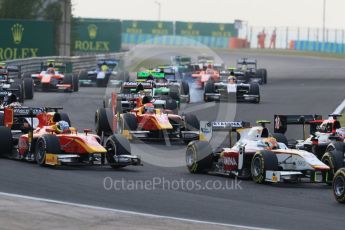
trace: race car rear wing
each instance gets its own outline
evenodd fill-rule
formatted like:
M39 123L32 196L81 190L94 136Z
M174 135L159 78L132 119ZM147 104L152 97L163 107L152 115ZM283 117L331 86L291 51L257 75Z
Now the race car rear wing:
M3 124L5 127L12 128L14 124L15 125L21 124L14 118L25 118L30 120L31 124L34 124L33 120L34 118L39 116L42 114L49 112L57 112L63 108L57 107L38 107L34 108L26 107L6 107L1 109L0 108L0 112L3 112ZM47 123L52 122L48 119L47 115L44 120L42 117L42 122ZM14 122L16 121L17 123Z
M306 125L310 125L310 134L315 133L316 129L317 126L323 122L322 117L322 115L274 115L274 132L277 133L286 133L288 124L289 125L302 125L303 127L303 137L305 138L306 131L305 129Z
M165 74L160 72L156 72L144 71L140 71L142 72L137 72L137 78L140 79L146 79L150 78L150 77L154 79L165 78Z
M237 64L251 64L255 65L257 64L257 60L255 59L243 58L241 58L237 60Z
M205 141L210 141L213 135L213 132L228 132L230 133L229 138L230 136L230 147L232 144L231 132L237 132L238 129L245 128L249 128L250 126L250 122L240 121L200 121L200 134L199 139Z
M102 59L98 61L97 65L100 65L105 64L110 66L114 66L118 65L119 61L120 60L112 59L106 59L108 60L104 59Z

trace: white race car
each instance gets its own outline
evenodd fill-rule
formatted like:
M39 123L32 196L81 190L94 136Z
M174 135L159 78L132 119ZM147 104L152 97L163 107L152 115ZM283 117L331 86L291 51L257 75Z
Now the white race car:
M189 143L186 153L186 162L188 170L192 173L212 173L226 175L234 175L243 178L251 178L257 183L262 183L269 182L273 183L289 181L290 182L318 182L326 183L325 175L331 168L322 162L312 153L302 150L290 149L286 146L287 140L284 135L273 133L271 135L265 125L268 121L260 121L261 126L249 127L243 122L208 122L202 121L200 124L200 140ZM236 131L240 136L239 140L232 146L230 137L230 146L220 146L216 150L212 150L209 140L212 138L213 131Z

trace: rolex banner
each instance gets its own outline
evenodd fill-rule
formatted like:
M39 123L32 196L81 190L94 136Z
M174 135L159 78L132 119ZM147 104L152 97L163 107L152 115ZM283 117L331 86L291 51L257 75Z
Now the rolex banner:
M211 23L189 22L181 22L177 21L175 25L176 25L176 35L185 36L199 36L220 37L236 37L238 36L238 32L234 24L228 23Z
M122 32L128 34L149 34L157 36L172 35L173 33L173 22L163 21L150 21L130 20L126 20L122 21Z
M121 20L93 19L89 19L77 18L74 22L72 32L74 39L73 51L76 52L101 53L112 52L118 52L121 48Z
M0 20L0 26L1 30L0 39L0 60L5 60L27 58L41 56L49 56L54 55L53 23L49 21L20 20L4 20Z

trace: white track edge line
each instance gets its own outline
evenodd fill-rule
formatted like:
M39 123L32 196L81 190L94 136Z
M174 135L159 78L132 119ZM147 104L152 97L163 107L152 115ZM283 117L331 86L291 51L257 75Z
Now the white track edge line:
M269 230L269 228L263 228L241 225L230 224L205 221L191 219L168 216L153 214L141 212L132 211L117 209L108 208L97 206L83 204L68 202L61 201L57 200L42 198L30 196L16 194L10 193L0 192L0 196L4 196L29 200L44 202L52 203L56 204L72 206L76 207L85 208L96 210L105 211L115 212L124 214L128 214L146 217L157 218L165 218L165 219L181 221L200 224L216 225L217 226L230 227L246 229L259 230Z

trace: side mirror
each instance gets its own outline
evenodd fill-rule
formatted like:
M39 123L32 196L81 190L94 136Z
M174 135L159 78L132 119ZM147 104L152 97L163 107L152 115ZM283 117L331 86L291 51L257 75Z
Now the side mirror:
M92 132L92 130L90 129L84 129L84 132L87 136L87 134Z

